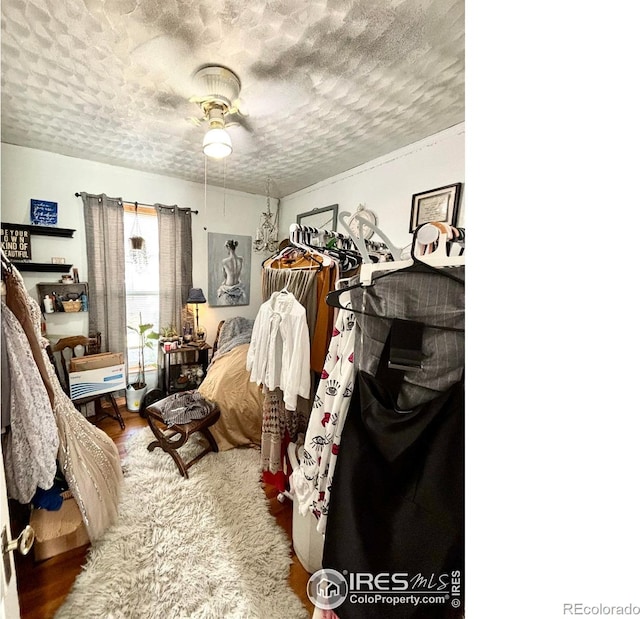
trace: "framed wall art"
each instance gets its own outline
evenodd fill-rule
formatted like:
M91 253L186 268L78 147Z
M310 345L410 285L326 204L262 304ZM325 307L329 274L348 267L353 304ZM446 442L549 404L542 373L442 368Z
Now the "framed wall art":
M458 209L459 205L462 187L462 182L449 185L412 195L412 204L410 226L409 232L413 232L421 224L433 222L443 222L455 226L457 222Z
M8 224L2 223L0 234L2 249L9 260L30 260L32 256L31 251L31 231L26 227L19 224Z
M250 305L251 246L251 236L221 233L208 233L208 258L209 262L208 301L210 307Z
M32 225L54 226L57 224L58 214L58 203L50 201L31 199L30 202L30 216Z

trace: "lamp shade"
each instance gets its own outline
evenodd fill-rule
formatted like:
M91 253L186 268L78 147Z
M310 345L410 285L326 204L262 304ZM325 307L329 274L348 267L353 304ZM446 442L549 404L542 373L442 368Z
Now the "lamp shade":
M203 293L202 289L198 288L191 288L188 294L187 303L192 303L197 304L202 303L206 303L207 301Z
M223 158L232 153L232 146L230 137L228 133L224 128L217 127L209 130L205 135L203 142L203 151L208 156L217 159Z

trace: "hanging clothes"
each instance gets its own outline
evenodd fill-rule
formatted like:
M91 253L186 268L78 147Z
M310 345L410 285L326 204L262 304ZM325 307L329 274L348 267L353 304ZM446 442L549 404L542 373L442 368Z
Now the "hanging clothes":
M112 440L102 431L88 421L76 408L61 386L51 362L43 356L45 369L53 389L54 402L53 409L59 436L58 462L74 498L77 502L91 542L96 541L117 518L119 496L123 478L118 449ZM17 284L22 290L26 306L22 310L36 333L41 323L41 313L38 303L28 295L21 275L15 269L13 275ZM38 335L38 344L42 354L49 342Z
M315 320L317 313L317 287L316 280L318 269L303 269L299 270L289 269L275 269L263 266L262 275L262 294L263 302L267 301L273 293L287 288L305 308L310 341L313 341L315 328Z
M321 377L316 392L305 438L303 458L291 475L291 484L299 503L299 512L303 515L311 511L318 520L317 530L324 534L329 508L333 476L340 445L342 431L353 390L354 364L355 320L353 312L347 309L341 309L338 313L335 326Z
M384 277L377 277L373 286L350 290L351 302L361 334L355 340L355 356L357 368L375 376L379 365L383 348L390 332L393 318L420 322L425 324L464 329L465 315L465 287L458 282L437 273L397 271ZM404 373L397 406L408 409L438 396L460 380L464 369L465 351L465 331L452 331L441 329L425 328L422 334L422 368ZM464 267L455 267L446 270L464 282Z
M259 385L264 385L270 392L278 388L282 390L284 404L287 409L292 411L296 409L297 396L308 398L310 387L309 352L309 338L304 307L296 300L293 294L284 291L273 294L269 300L261 305L256 318L247 355L247 368L250 372L250 380Z
M1 375L0 392L1 404L0 408L1 414L1 426L3 432L10 425L11 421L10 409L11 395L11 379L9 371L9 364L5 339L5 333L3 328L1 331L0 354L0 365Z
M284 491L287 486L287 480L284 468L288 444L294 442L303 441L309 418L308 400L298 398L298 403L295 411L287 410L284 405L283 394L279 388L273 391L265 391L265 396L263 402L263 418L261 440L261 453L263 477L263 481L274 486L280 491Z
M28 311L30 297L22 283L21 277L14 268L4 274L6 293L6 305L12 312L19 322L27 338L42 381L48 394L50 405L54 404L54 389L46 368L46 363L40 343L40 322L34 323Z
M411 579L431 576L452 595L452 579L464 579L464 332L435 328L416 329L422 365L408 371L390 368L394 319L464 330L464 285L437 272L396 272L375 279L374 286L350 289L350 299L358 327L355 341L356 381L341 437L340 448L331 485L331 502L326 522L323 567L346 573L405 573ZM458 619L464 615L464 603L457 608L448 602L440 604L393 605L393 615L402 618ZM341 619L388 618L391 607L385 603L359 605L347 600L337 609ZM451 269L464 282L464 268Z
M333 483L331 509L327 523L322 567L344 573L407 573L409 581L423 577L444 585L450 595L452 579L464 573L463 552L464 510L464 453L463 430L464 390L460 381L438 397L411 410L398 411L382 375L375 377L360 371L343 431L340 456L337 462ZM393 606L393 616L406 618L457 619L463 616L463 606L398 604ZM348 598L338 610L341 619L385 619L390 616L388 604L352 604Z
M52 486L56 472L59 440L56 422L48 395L32 353L27 337L19 322L3 300L1 313L3 344L3 353L7 366L2 369L8 373L11 391L7 394L10 420L10 427L3 436L3 452L8 496L24 504L29 503L34 496L38 487L46 491ZM5 412L3 399L3 417Z
M334 320L333 308L326 303L325 299L329 292L334 289L338 271L338 267L332 259L328 264L318 271L316 279L317 285L317 309L313 339L311 343L311 356L310 360L311 368L314 372L321 373L333 328ZM265 262L264 266L273 269L301 269L318 267L318 259L308 255L302 254L286 258L275 258ZM319 259L322 260L322 254Z
M292 293L285 290L272 294L269 300L262 304L255 320L247 356L247 368L250 372L250 380L262 386L264 394L261 454L262 458L263 480L275 486L282 492L286 487L286 477L284 470L286 448L291 439L297 442L301 424L308 420L308 412L304 415L303 403L309 396L311 376L309 364L309 336L305 310Z

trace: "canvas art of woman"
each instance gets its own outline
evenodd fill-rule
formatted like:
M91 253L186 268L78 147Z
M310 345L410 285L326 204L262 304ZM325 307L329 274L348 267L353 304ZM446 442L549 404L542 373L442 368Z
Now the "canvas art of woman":
M220 305L243 305L248 303L245 284L240 280L244 261L243 257L236 255L237 241L233 239L228 239L225 244L228 254L228 256L222 260L222 265L224 281L219 287L217 291L218 300Z

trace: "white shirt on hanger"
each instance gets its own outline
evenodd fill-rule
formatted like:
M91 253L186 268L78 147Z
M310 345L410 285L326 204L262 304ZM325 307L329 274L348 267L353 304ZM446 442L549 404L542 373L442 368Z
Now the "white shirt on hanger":
M298 395L308 399L310 388L310 341L305 309L296 299L294 295L285 290L275 293L261 306L255 321L247 357L247 368L250 372L250 380L271 390L278 388L282 390L286 410L295 410Z

